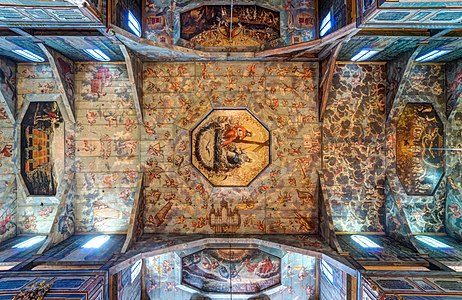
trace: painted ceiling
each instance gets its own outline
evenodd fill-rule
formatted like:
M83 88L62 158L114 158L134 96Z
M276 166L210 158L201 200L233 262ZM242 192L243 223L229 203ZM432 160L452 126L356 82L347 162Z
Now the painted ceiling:
M0 33L0 228L1 254L8 266L31 259L38 268L42 264L104 264L113 258L112 274L118 274L114 282L125 297L141 290L141 279L131 279L132 268L144 268L146 292L153 300L166 296L189 300L193 295L235 292L251 296L264 293L275 299L312 299L344 295L349 278L344 271L354 272L350 262L335 253L340 252L363 267L392 264L447 270L460 261L462 162L458 151L462 140L461 75L460 10L422 7L412 12L398 3L391 14L392 3L361 2L360 28L351 27L351 8L347 1L331 12L341 29L320 38L317 28L321 20L314 1L296 0L241 1L232 6L227 2L148 0L144 8L130 0L120 2L118 14L108 10L103 1L93 1L82 8L68 2L26 2L20 8L0 10ZM410 300L416 297L405 293L461 293L457 281L443 277L400 279L376 276L371 279L371 290L387 295L398 289ZM122 22L121 11L130 8L143 17L141 38L133 35ZM422 233L435 236L451 246L451 250L438 252L418 242L415 236ZM30 234L47 236L46 241L22 253L11 248ZM380 250L361 249L350 240L353 233L364 233L381 246ZM111 236L103 251L79 247L100 232ZM415 63L418 56L438 48L454 51L429 63ZM367 62L354 63L350 61L357 52L367 47L381 51ZM26 48L45 58L44 63L31 63L11 51ZM107 54L111 62L94 62L83 50L97 47ZM320 258L333 262L332 279L319 275ZM221 244L205 245L202 239L227 234ZM238 235L251 241L237 245L230 241ZM404 25L408 30L392 30L394 24ZM76 290L87 286L79 280ZM12 2L0 1L0 9ZM87 285L99 279L85 278Z

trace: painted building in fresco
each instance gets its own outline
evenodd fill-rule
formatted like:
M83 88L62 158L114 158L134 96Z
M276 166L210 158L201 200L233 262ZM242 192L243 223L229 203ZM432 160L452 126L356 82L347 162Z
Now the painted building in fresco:
M462 155L462 22L461 1L290 0L236 1L153 0L19 1L0 0L0 299L101 299L192 300L206 299L349 300L462 300Z

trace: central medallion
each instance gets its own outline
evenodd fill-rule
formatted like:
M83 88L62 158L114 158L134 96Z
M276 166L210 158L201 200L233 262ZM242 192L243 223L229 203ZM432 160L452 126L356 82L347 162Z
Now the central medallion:
M191 138L192 152L192 163L210 182L213 186L247 186L270 164L270 134L268 129L254 116L248 111L244 109L214 109L192 130Z

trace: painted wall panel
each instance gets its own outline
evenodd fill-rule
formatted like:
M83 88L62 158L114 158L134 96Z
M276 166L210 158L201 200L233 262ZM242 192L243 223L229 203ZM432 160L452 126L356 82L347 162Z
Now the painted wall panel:
M394 108L393 117L387 125L387 177L389 181L390 187L393 191L396 201L400 203L412 232L444 232L444 223L443 225L445 198L445 193L439 190L443 189L446 181L444 177L438 184L435 192L433 196L412 196L407 194L398 177L396 168L397 160L397 155L396 150L398 146L398 142L396 137L398 122L408 103L421 103L424 105L432 104L435 113L443 124L443 130L445 130L445 100L443 95L444 79L444 69L442 65L438 64L420 64L412 66L408 81L404 83L405 85L403 94ZM419 173L416 167L411 167L409 171ZM421 162L425 163L423 159Z
M139 134L140 128L137 122L136 113L133 103L127 72L124 64L78 64L76 78L76 117L77 121L75 137L76 149L76 182L77 186L75 205L76 231L81 232L93 231L102 232L123 232L127 230L132 205L135 194L135 189L138 178L140 149Z
M323 163L322 168L326 185L325 187L332 206L332 217L336 231L382 231L385 199L383 190L385 178L385 130L384 126L385 80L385 69L383 65L350 65L337 65L335 71L323 124Z
M281 37L263 45L262 48L273 48L279 46L289 45L312 40L316 38L316 20L315 1L295 0L287 3L280 0L266 0L257 2L259 5L280 13L280 17ZM160 43L173 44L179 43L187 47L193 47L194 45L190 43L181 43L181 28L180 11L185 12L203 4L196 1L183 0L181 1L172 1L150 0L146 1L145 14L145 29L144 36L149 39ZM229 19L223 18L220 23L222 30L226 31ZM241 1L240 3L233 3L236 5L252 5L256 2ZM215 5L220 4L229 5L229 2L210 2ZM200 21L200 14L195 13L194 16ZM235 51L236 47L229 47L229 51ZM235 29L240 26L234 23Z

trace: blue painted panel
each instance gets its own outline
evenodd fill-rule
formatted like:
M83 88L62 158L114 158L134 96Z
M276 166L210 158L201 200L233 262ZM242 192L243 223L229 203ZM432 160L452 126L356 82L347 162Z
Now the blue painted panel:
M56 281L55 281L51 289L76 289L80 287L85 281L84 279L60 279Z
M0 284L0 290L16 290L21 288L29 282L31 281L29 280L7 280L5 281L1 281Z
M374 20L381 21L395 21L404 19L404 18L410 14L409 12L381 12L383 13L379 13L374 19Z

